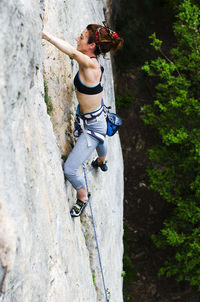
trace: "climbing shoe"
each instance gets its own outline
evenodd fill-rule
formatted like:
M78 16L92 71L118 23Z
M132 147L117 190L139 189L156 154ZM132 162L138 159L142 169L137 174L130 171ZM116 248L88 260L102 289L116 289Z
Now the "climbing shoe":
M90 196L90 192L88 195L88 201L84 202L79 199L78 198L76 203L72 208L70 212L71 216L74 217L79 217L83 212L89 201Z
M92 161L91 166L92 164L93 168L97 168L96 169L100 167L101 170L105 172L108 170L108 167L105 161L105 163L100 162L102 163L100 163L98 162L98 158L95 159L97 160Z

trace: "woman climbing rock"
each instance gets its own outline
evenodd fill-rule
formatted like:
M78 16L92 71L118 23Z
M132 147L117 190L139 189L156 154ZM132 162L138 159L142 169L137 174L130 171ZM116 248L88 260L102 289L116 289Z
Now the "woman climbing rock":
M92 152L96 149L98 156L92 163L93 168L99 168L103 171L109 170L106 163L107 145L105 138L107 130L107 125L104 110L102 94L103 94L102 78L104 69L99 63L97 59L99 55L103 54L104 56L107 52L118 50L122 45L123 39L119 37L117 33L112 31L103 21L104 25L92 24L88 25L77 39L77 48L75 48L66 41L64 41L45 32L42 33L42 38L48 41L64 53L77 61L79 65L79 70L74 79L74 83L76 90L77 99L79 104L77 110L79 133L80 134L72 151L69 155L64 165L64 171L65 175L77 192L77 199L76 203L71 210L71 216L76 217L81 215L88 201L88 195L84 179L79 173L79 167L88 159Z

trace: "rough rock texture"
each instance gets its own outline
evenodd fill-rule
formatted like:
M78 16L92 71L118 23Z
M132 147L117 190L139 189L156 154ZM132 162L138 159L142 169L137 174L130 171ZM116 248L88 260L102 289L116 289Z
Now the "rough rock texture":
M88 302L105 301L89 207L81 218L71 219L69 211L75 199L75 191L69 183L64 181L61 156L67 156L71 149L65 138L65 130L72 131L72 118L77 102L75 98L72 82L73 76L77 69L77 64L46 42L41 40L41 32L44 24L46 30L76 45L75 38L87 24L104 20L102 1L98 0L28 0L0 0L0 57L1 61L0 70L0 302ZM90 166L90 160L96 157L95 152L86 164L89 188L92 194L92 203L105 277L105 282L111 294L111 302L122 302L122 280L121 276L123 247L122 243L123 223L123 164L119 136L115 136L109 139L109 150L108 155L109 173L95 172ZM114 107L114 99L111 64L110 60L104 60L105 69L104 84L105 90L104 101ZM47 112L44 100L44 79L46 80L54 109L50 118Z
M105 18L109 25L114 26L114 25L116 21L117 14L119 7L120 4L120 0L102 0L103 2Z

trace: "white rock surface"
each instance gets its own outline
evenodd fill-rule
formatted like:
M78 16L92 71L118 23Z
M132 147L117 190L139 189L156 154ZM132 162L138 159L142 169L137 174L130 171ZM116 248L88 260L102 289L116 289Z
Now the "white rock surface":
M77 103L75 98L73 86L73 75L77 69L77 65L47 42L41 40L41 32L44 24L46 30L76 45L75 38L89 23L101 23L104 19L102 1L98 0L15 0L0 0L0 7L0 157L0 301L9 302L89 302L106 301L103 289L89 206L81 218L71 219L69 212L76 197L75 192L70 184L64 182L61 156L66 156L71 150L65 139L65 128L72 132L72 117ZM109 173L95 172L90 166L91 160L96 157L95 152L86 164L89 188L92 194L92 204L106 285L111 294L110 302L122 302L122 264L123 246L122 242L123 230L123 163L119 137L116 135L109 139L109 149L108 153ZM114 100L111 61L105 59L104 88L105 86L104 100L106 104L111 104L114 110ZM44 77L48 85L49 92L54 108L51 119L47 113L44 98Z

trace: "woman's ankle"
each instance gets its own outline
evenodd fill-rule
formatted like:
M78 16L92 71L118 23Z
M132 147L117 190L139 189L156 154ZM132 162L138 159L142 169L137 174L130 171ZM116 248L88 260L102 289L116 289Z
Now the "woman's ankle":
M77 198L82 201L85 202L87 202L88 198L88 196L87 191L85 186L84 188L82 188L78 190L77 191Z
M81 196L83 195L79 196L79 194L77 194L77 199L81 200L83 202L87 202L88 200L88 196Z
M98 156L97 160L99 164L105 164L106 160L105 158L99 158Z
M88 201L88 197L87 197L80 199L80 198L78 199L85 203Z

